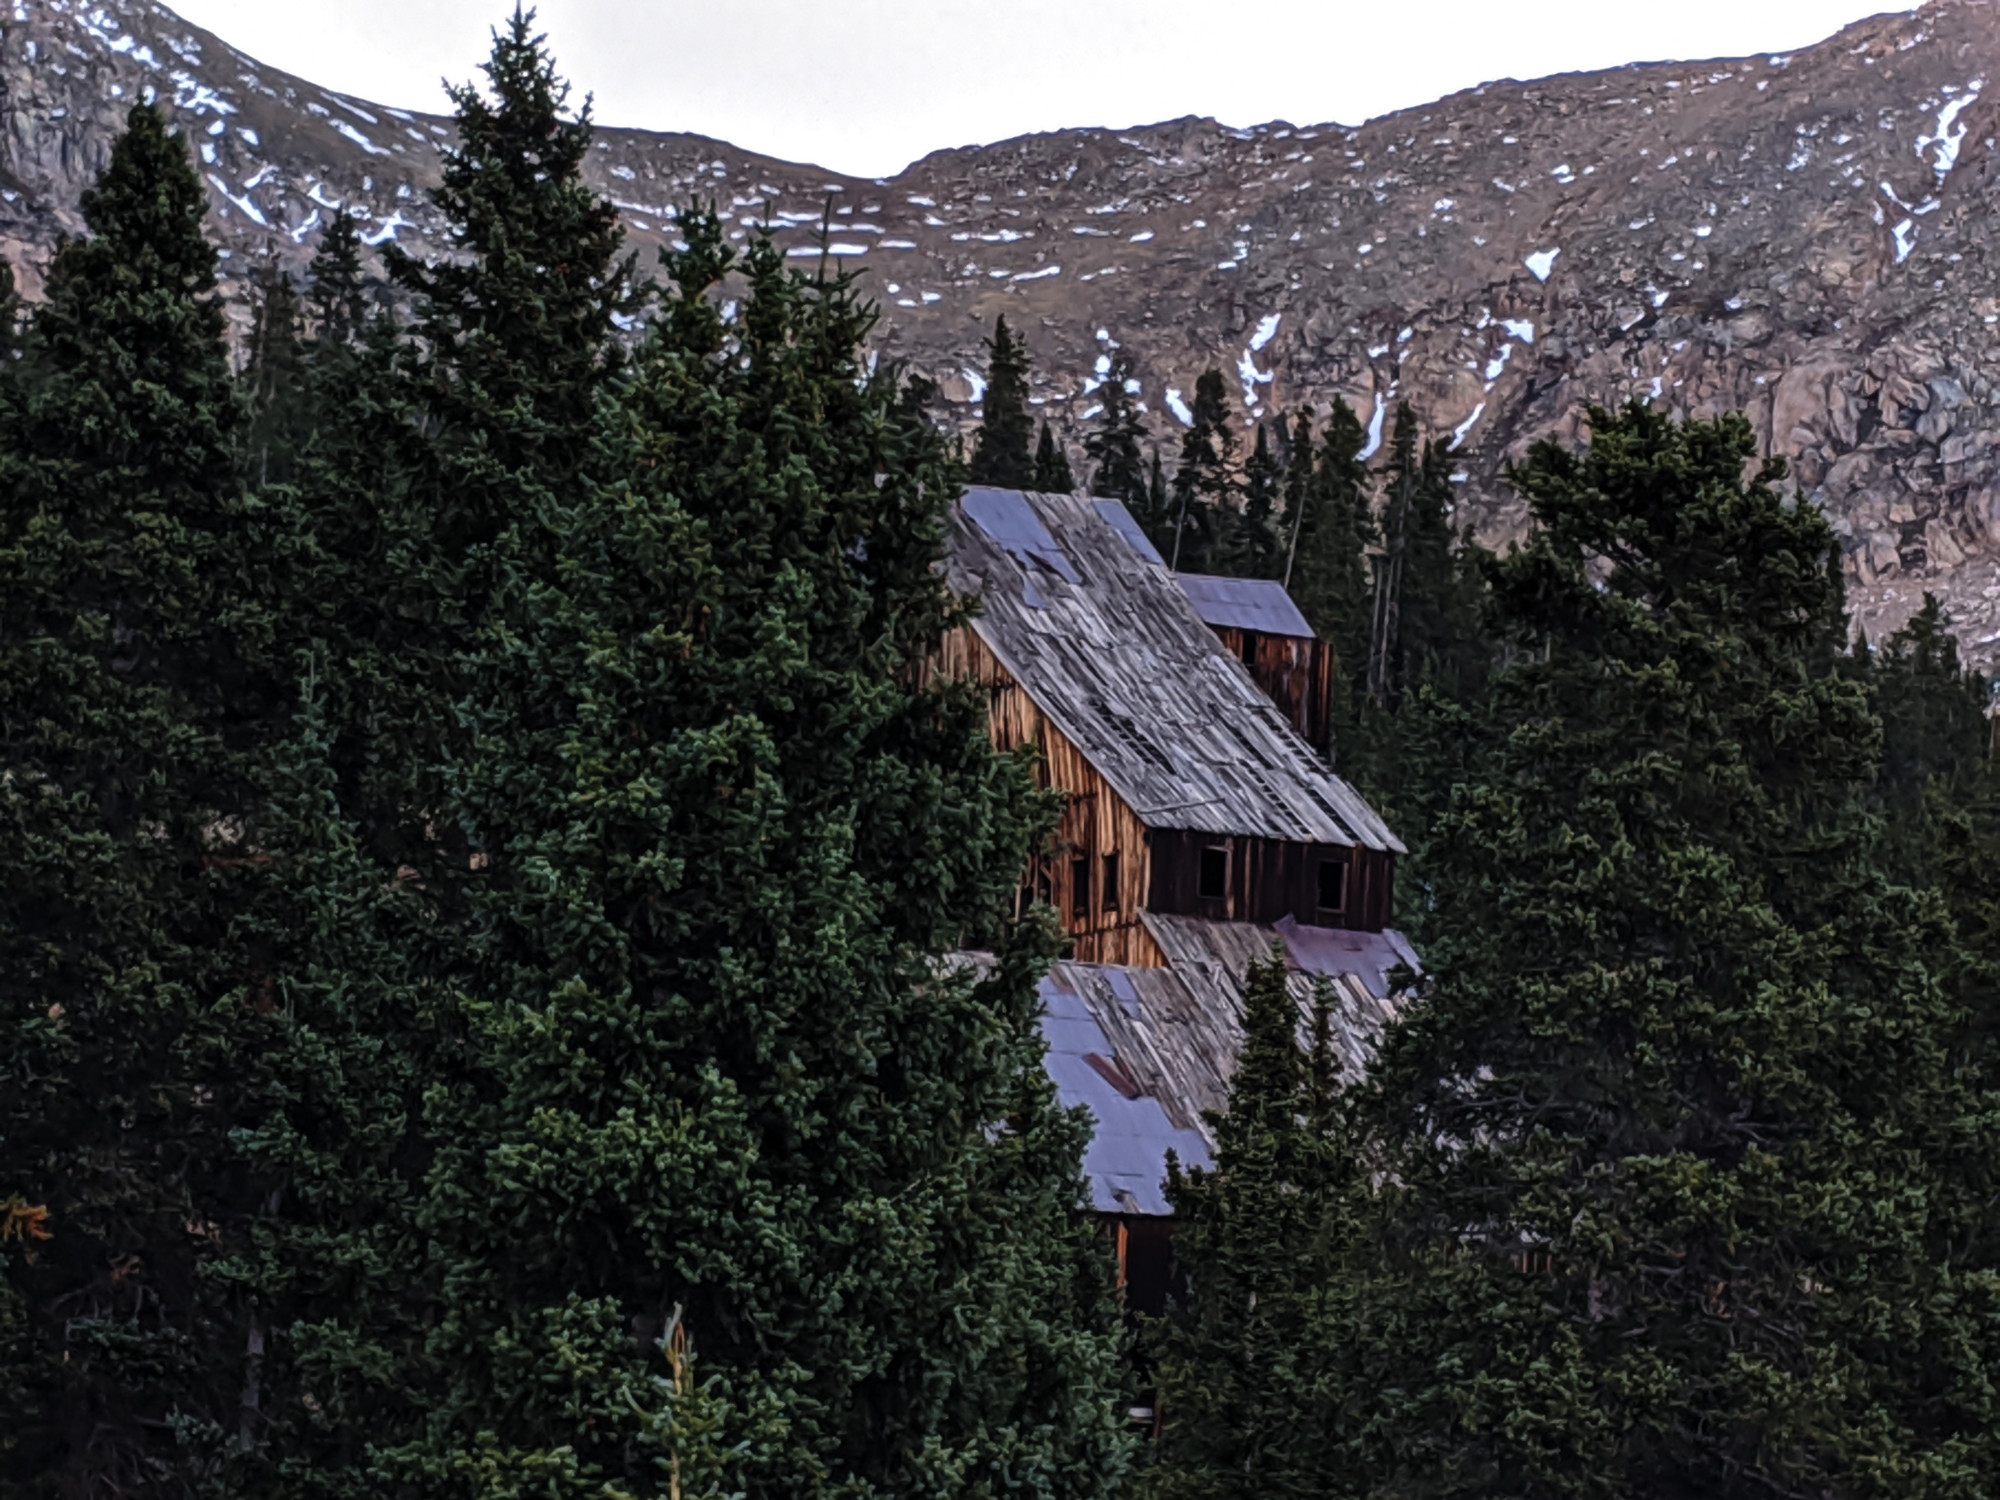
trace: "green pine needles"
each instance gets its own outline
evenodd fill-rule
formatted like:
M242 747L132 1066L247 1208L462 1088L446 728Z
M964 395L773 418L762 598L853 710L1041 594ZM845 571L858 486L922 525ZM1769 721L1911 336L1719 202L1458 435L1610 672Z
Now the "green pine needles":
M968 481L1074 491L1070 452L1031 411L1027 346L1000 320L971 465L927 413L937 388L868 357L876 313L851 275L793 270L767 237L738 249L712 207L681 210L676 251L642 272L585 172L593 142L528 13L503 25L435 195L455 253L440 265L373 250L336 214L305 278L259 273L248 348L231 351L189 143L139 106L31 308L0 277L0 1499L162 1494L350 1500L1097 1500L1108 1495L1982 1500L2000 1472L2000 1112L1991 1055L2000 1020L2000 820L1985 701L1934 604L1874 649L1847 646L1836 536L1736 417L1680 423L1639 406L1595 414L1587 448L1541 444L1511 476L1536 525L1497 560L1453 530L1451 454L1401 411L1379 466L1351 409L1234 434L1221 375L1202 376L1174 472L1145 444L1138 376L1113 345L1085 455L1091 492L1122 500L1178 565L1284 581L1341 659L1344 766L1381 786L1418 852L1399 877L1426 956L1366 1077L1334 1076L1332 1004L1273 960L1250 974L1243 1054L1213 1169L1170 1175L1185 1293L1130 1357L1103 1250L1080 1210L1086 1119L1062 1111L1044 1071L1037 984L1059 945L1045 914L1013 919L1017 877L1055 820L1027 765L991 749L986 696L928 671L965 612L940 569L948 512ZM1128 1415L1141 1387L1157 1388L1158 1438L1141 1454Z
M1265 1032L1298 1025L1252 1007L1252 1037L1213 1183L1195 1179L1183 1248L1191 1299L1168 1338L1162 1493L1215 1493L1268 1474L1267 1493L1559 1496L1987 1495L1995 1468L1995 1319L2000 1307L1993 1190L2000 1102L1960 995L1991 992L1936 891L1896 880L1870 803L1883 738L1866 693L1838 659L1840 584L1833 534L1820 512L1782 496L1778 462L1744 478L1755 440L1743 418L1681 424L1637 405L1596 414L1585 452L1542 443L1513 477L1538 523L1527 544L1493 567L1495 617L1513 651L1482 712L1460 716L1458 769L1428 846L1429 971L1347 1110L1314 1127L1293 1084L1270 1085ZM1958 675L1918 628L1897 658L1929 653L1951 703ZM1262 1317L1267 1292L1301 1310ZM1307 1167L1273 1173L1283 1149Z
M1013 489L1035 488L1037 462L1033 449L1035 429L1028 410L1030 358L1024 338L1009 329L1004 316L997 317L993 335L986 343L990 358L982 400L982 421L975 435L968 477L973 483Z
M1053 948L1040 921L1008 925L1016 876L1051 816L1024 767L990 749L982 700L920 669L960 611L939 578L944 519L965 471L897 377L862 363L875 315L847 278L799 275L766 240L737 255L713 215L691 205L658 288L639 279L610 205L580 179L591 137L524 13L499 30L484 90L458 90L459 140L436 196L462 255L436 266L384 251L409 320L376 309L353 223L336 217L305 286L263 278L251 361L233 378L188 147L139 109L3 376L0 850L0 1214L0 1495L150 1491L347 1496L1102 1496L1128 1465L1117 1310L1078 1202L1085 1122L1060 1111L1042 1071L1036 981ZM999 946L984 969L952 957L974 932Z

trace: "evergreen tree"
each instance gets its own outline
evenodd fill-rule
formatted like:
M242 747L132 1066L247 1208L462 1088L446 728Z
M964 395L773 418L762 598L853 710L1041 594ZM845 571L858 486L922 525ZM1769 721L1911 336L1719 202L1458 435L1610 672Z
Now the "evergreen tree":
M1046 816L1021 768L990 750L979 696L912 671L956 618L938 571L943 513L961 478L935 430L904 418L893 375L865 376L856 359L873 317L844 280L805 279L765 240L737 263L714 216L688 210L660 324L598 431L602 468L556 515L552 554L507 570L463 710L474 731L448 779L483 863L462 1016L467 1077L432 1090L428 1126L437 1145L420 1222L443 1262L426 1433L389 1460L411 1490L429 1494L673 1494L654 1442L707 1421L731 1492L749 1495L1105 1494L1124 1466L1109 1311L1075 1209L1081 1125L1055 1110L1041 1069L1034 976L1052 941L1024 927L984 977L944 961L967 930L993 927ZM690 1336L715 1384L676 1385L670 1328ZM749 293L733 330L716 313L720 282L739 274Z
M302 308L296 287L275 259L267 259L252 278L252 326L243 382L252 405L249 451L253 477L260 483L289 479L297 446L303 439L308 416L304 383L305 346Z
M1167 532L1152 537L1175 571L1205 572L1226 546L1240 519L1235 461L1235 435L1228 422L1227 390L1220 372L1212 369L1199 376L1171 492L1172 524Z
M1927 592L1923 608L1873 652L1862 637L1841 665L1863 687L1882 725L1884 741L1881 768L1875 791L1896 878L1919 885L1937 880L1938 839L1946 823L1965 813L1980 821L1989 738L1987 680L1961 666L1948 615L1941 604Z
M1034 486L1035 466L1031 450L1034 428L1028 409L1030 361L1025 341L1009 331L1003 314L997 318L992 338L985 341L989 359L981 422L976 434L969 474L972 483L1010 489L1028 489Z
M1988 691L1984 676L1961 665L1948 614L1937 598L1926 591L1923 607L1902 627L1887 637L1867 679L1884 736L1881 781L1885 796L1899 813L1910 813L1923 789L1931 783L1964 781L1978 771L1986 756L1989 735L1986 714Z
M1145 1491L1161 1497L1238 1497L1340 1493L1352 1440L1344 1426L1358 1311L1377 1268L1358 1254L1368 1223L1368 1197L1329 1046L1332 994L1322 985L1312 1007L1310 1052L1299 1048L1300 1007L1290 992L1283 958L1276 956L1247 974L1243 1046L1226 1113L1211 1120L1218 1146L1215 1168L1184 1173L1170 1161L1168 1192L1181 1225L1175 1239L1175 1262L1186 1278L1186 1294L1156 1334L1162 1428Z
M1486 553L1474 542L1469 527L1462 536L1452 528L1451 452L1444 444L1424 442L1406 512L1405 549L1399 576L1398 628L1391 655L1388 689L1395 698L1426 682L1448 701L1469 702L1482 692L1494 654L1483 625ZM1390 490L1402 481L1400 474L1392 474Z
M581 170L593 136L588 106L575 117L565 113L568 91L533 24L534 14L517 10L496 36L486 72L491 96L470 85L451 88L460 143L446 158L434 201L449 223L453 255L427 265L392 244L383 251L391 279L411 297L415 311L411 395L431 430L433 524L448 555L490 546L531 510L538 496L579 472L585 461L597 393L622 364L614 323L644 304L615 206L584 183ZM462 582L474 618L488 580L478 564Z
M22 310L12 265L0 260L0 361L11 360L17 352L19 343L19 332Z
M1369 475L1359 456L1366 443L1366 431L1344 399L1336 399L1315 458L1304 418L1294 441L1294 463L1287 479L1293 544L1288 587L1314 631L1334 646L1338 685L1335 700L1344 720L1366 684L1372 620L1365 547L1370 533Z
M933 427L937 425L933 413L942 391L935 381L913 372L904 371L902 377L900 409L905 421Z
M489 89L453 87L458 139L432 198L448 223L453 254L429 265L385 245L386 270L413 306L411 327L390 360L362 358L346 373L356 404L338 441L367 464L362 489L322 465L337 547L357 569L341 590L345 708L333 708L347 783L371 846L391 869L415 868L436 892L464 885L471 856L462 831L432 816L448 795L434 777L466 730L456 708L493 592L507 570L545 565L551 512L587 480L601 395L626 363L616 326L645 305L615 207L582 179L593 136L589 111L567 112L568 91L528 13L518 10L496 33L484 71ZM349 262L345 233L334 231L323 253L329 296L344 302Z
M1162 536L1171 534L1172 514L1172 498L1164 474L1160 451L1155 447L1152 451L1146 489L1146 501L1140 518L1147 535L1156 540Z
M1278 428L1284 439L1285 459L1277 532L1282 546L1281 582L1290 590L1296 565L1299 540L1316 470L1317 452L1309 410L1297 414L1292 430L1286 432L1281 418Z
M309 274L309 291L306 304L314 342L321 347L338 347L358 339L367 321L366 285L361 259L361 243L356 218L344 208L336 209L317 246Z
M1130 354L1116 349L1109 357L1109 366L1097 390L1103 410L1084 439L1084 452L1095 466L1091 481L1092 494L1122 501L1136 517L1150 510L1146 464L1140 448L1145 429L1136 398L1137 380Z
M1880 737L1861 690L1832 670L1839 568L1825 517L1778 494L1779 461L1744 479L1756 437L1742 417L1681 425L1638 404L1596 414L1586 454L1542 443L1514 476L1538 528L1496 571L1496 605L1516 652L1497 686L1491 759L1443 820L1431 857L1441 910L1423 999L1386 1040L1373 1106L1394 1181L1397 1259L1361 1377L1364 1490L1447 1495L1976 1494L1995 1469L1994 1344L1964 1336L2000 1313L1993 1272L1995 1101L1957 1046L1951 930L1938 899L1885 881L1868 820L1853 815L1853 789L1871 780Z
M145 105L134 108L81 212L90 234L59 249L0 412L0 986L0 1195L7 1294L0 1298L0 1333L11 1338L0 1398L9 1469L34 1494L178 1488L200 1470L192 1455L242 1407L247 1312L226 1271L263 1189L231 1159L246 1035L246 953L230 932L257 800L246 762L266 726L288 712L268 663L271 611L252 586L264 567L236 483L243 410L232 383L202 190L184 141Z
M1066 453L1057 442L1048 423L1045 419L1041 425L1037 450L1035 458L1032 488L1043 492L1068 494L1074 491L1075 483Z
M202 1426L182 1425L208 1492L226 1496L296 1495L359 1500L385 1492L374 1451L408 1435L421 1416L410 1397L426 1385L425 1319L434 1312L429 1260L414 1211L419 1174L434 1145L423 1132L422 1099L448 1077L447 1048L433 1045L455 997L412 959L436 943L442 912L416 882L389 878L363 846L341 796L331 727L318 684L334 677L323 646L300 651L301 702L289 730L258 758L265 801L255 821L258 855L238 871L228 937L248 960L244 999L230 1018L240 1044L227 1056L236 1112L228 1165L262 1194L208 1274L236 1294L239 1384L233 1405Z
M1253 578L1278 578L1282 572L1283 550L1278 531L1278 510L1285 473L1271 450L1267 429L1260 422L1250 457L1245 461L1242 485L1242 510L1224 534L1224 542L1215 561L1216 570L1230 576Z
M1421 506L1424 476L1416 414L1407 403L1397 409L1383 477L1382 553L1374 562L1371 590L1373 608L1366 685L1369 702L1379 709L1388 707L1401 696L1403 647L1401 627L1405 574L1413 514Z

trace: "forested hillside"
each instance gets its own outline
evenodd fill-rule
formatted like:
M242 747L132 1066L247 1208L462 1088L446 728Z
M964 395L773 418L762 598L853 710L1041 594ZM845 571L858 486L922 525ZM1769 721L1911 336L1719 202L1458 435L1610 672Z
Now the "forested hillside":
M1153 440L1129 349L1108 350L1098 410L1066 442L1034 405L1041 351L1013 317L979 326L977 426L895 353L848 258L805 256L688 198L657 266L589 172L600 137L518 11L456 109L426 207L435 245L367 244L357 219L329 210L304 267L260 263L232 335L201 148L158 104L131 99L69 239L0 299L0 1496L721 1497L1985 1497L2000 1492L2000 818L1983 679L1963 666L1944 605L1874 642L1853 628L1843 535L1745 419L1604 406L1506 471L1522 544L1482 547L1453 504L1459 453L1422 406L1278 405L1248 425L1222 371L1198 371L1171 447ZM1016 898L1058 815L1028 759L992 750L984 694L924 670L969 609L943 582L945 520L971 478L1118 497L1180 567L1283 581L1339 656L1333 754L1410 845L1398 898L1425 968L1397 976L1396 1021L1365 1074L1335 1066L1329 994L1301 1015L1276 964L1252 975L1245 1048L1213 1169L1171 1172L1179 1270L1165 1319L1137 1316L1082 1205L1087 1115L1061 1109L1045 1070L1037 982L1061 946L1053 914Z
M1434 436L1459 435L1454 514L1494 544L1520 536L1527 514L1503 476L1542 436L1581 442L1589 407L1640 397L1684 417L1744 411L1765 455L1783 455L1840 535L1852 603L1875 636L1904 624L1929 590L1948 600L1979 663L2000 652L2000 459L1986 437L2000 411L2000 272L1983 243L1994 208L2000 15L1986 0L1932 0L1917 10L1868 19L1797 53L1644 65L1523 82L1500 80L1370 122L1180 120L1126 127L1077 98L1074 130L937 151L883 181L770 158L702 136L607 127L594 140L583 174L620 208L636 247L672 245L680 207L712 200L739 248L761 224L805 264L825 246L883 306L877 346L939 385L950 425L968 432L980 414L981 340L1002 313L1029 345L1035 409L1073 449L1084 437L1109 355L1129 354L1150 441L1171 450L1191 414L1196 379L1214 366L1238 420L1350 404L1379 441L1394 403L1412 400ZM371 280L383 286L374 246L438 255L451 243L446 218L428 202L456 128L446 115L391 109L282 74L148 0L22 0L0 14L0 238L30 297L133 101L150 96L191 136L234 314L248 330L248 287L266 259L301 275L333 211L359 217ZM634 46L670 44L641 26Z

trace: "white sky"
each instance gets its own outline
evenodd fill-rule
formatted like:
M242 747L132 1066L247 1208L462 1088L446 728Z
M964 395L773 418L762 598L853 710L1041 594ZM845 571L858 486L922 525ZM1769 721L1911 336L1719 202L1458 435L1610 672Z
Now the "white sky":
M1885 0L1456 0L1077 0L540 0L540 21L577 92L594 91L600 123L702 132L754 150L860 175L888 175L930 150L1067 127L1130 125L1195 114L1242 126L1273 120L1353 123L1489 80L1611 67L1626 62L1742 55L1803 47L1864 16L1902 7ZM264 62L339 91L407 109L443 110L440 78L468 79L486 54L488 29L511 9L508 0L168 0L178 12Z

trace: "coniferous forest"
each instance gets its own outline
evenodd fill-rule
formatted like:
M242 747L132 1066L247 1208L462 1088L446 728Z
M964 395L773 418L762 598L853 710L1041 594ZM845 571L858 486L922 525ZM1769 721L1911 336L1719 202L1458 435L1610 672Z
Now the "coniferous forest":
M330 222L305 282L261 275L247 340L230 335L189 143L138 106L32 307L0 287L0 1500L118 1497L1035 1497L1925 1497L2000 1496L2000 813L1986 698L1935 603L1881 643L1850 636L1837 538L1737 417L1681 421L1638 405L1596 413L1584 447L1540 446L1508 476L1535 525L1504 557L1454 527L1450 450L1403 407L1377 453L1345 404L1238 431L1219 373L1199 382L1176 455L1153 448L1128 361L1114 354L1080 455L1029 413L1027 344L997 324L982 429L963 446L927 417L928 383L870 359L866 285L683 207L679 249L644 266L581 173L592 126L519 12L456 105L460 139L437 192L457 253L429 265ZM1172 1171L1178 1280L1164 1319L1130 1314L1080 1197L1087 1116L1061 1108L1043 1069L1037 986L1062 937L1015 889L1059 813L1024 761L990 748L984 694L921 669L964 612L940 572L947 513L967 483L1073 489L1125 503L1179 570L1281 580L1339 658L1334 757L1410 843L1397 916L1425 959L1365 1076L1341 1071L1325 994L1301 1017L1276 962L1251 975L1243 1054L1212 1167Z

